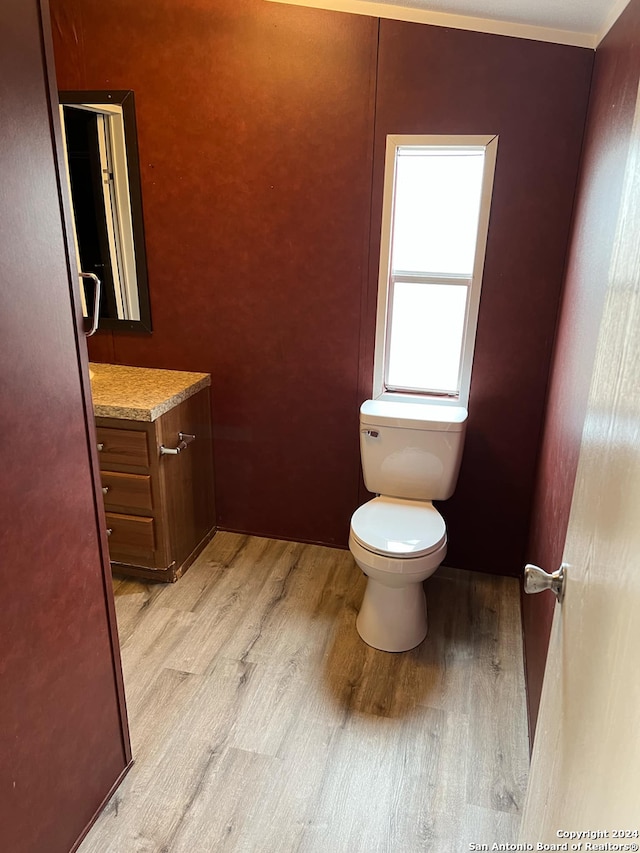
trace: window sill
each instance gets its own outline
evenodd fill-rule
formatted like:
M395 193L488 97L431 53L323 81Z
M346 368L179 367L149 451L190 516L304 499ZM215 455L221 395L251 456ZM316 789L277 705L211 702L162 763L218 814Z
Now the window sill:
M434 406L453 407L459 407L467 405L458 397L433 396L416 394L399 392L384 391L375 395L373 399L388 402L393 402Z

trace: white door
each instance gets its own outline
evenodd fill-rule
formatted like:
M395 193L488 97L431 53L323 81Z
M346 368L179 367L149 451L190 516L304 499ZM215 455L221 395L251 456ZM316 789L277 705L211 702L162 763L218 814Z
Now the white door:
M556 607L520 840L532 844L569 844L565 849L638 850L640 823L640 112L637 104L608 284L608 291L599 337L564 557L568 565L565 601ZM585 835L580 839L557 833L602 832L600 840Z

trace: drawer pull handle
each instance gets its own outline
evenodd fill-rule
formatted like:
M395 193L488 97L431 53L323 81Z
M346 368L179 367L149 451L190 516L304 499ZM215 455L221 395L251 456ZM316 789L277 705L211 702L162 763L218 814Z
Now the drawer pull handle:
M102 452L104 449L104 443L99 443L98 442L97 447L98 452Z
M113 529L111 528L107 528L106 531L107 536L109 537L112 535L113 531Z
M178 435L179 442L176 448L168 448L163 445L160 446L160 455L178 455L183 451L195 440L196 436L180 432Z
M110 489L110 486L103 486L102 488L102 492L105 497L108 493Z

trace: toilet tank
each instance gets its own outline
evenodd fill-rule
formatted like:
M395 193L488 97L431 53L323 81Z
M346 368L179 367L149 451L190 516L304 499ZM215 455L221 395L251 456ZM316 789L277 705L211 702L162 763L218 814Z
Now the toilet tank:
M367 489L373 493L395 497L420 500L445 500L452 495L457 481L463 449L467 418L467 408L456 406L442 406L414 403L368 400L363 403L360 410L360 443L363 474Z

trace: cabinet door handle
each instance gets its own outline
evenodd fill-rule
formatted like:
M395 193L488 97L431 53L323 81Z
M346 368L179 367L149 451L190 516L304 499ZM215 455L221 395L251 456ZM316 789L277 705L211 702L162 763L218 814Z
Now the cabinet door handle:
M101 287L101 280L93 273L79 272L79 276L84 279L91 279L94 284L94 307L90 330L84 333L87 338L88 337L94 335L98 328L100 307Z
M178 455L183 451L187 449L189 445L196 439L196 436L180 432L178 435L178 445L174 448L168 448L163 445L160 446L160 455Z
M108 493L110 489L110 486L103 486L102 488L102 492L105 497Z
M106 531L107 536L109 537L112 535L113 531L113 529L111 528L107 528Z
M97 447L98 452L102 452L104 449L104 443L99 443L98 442Z

